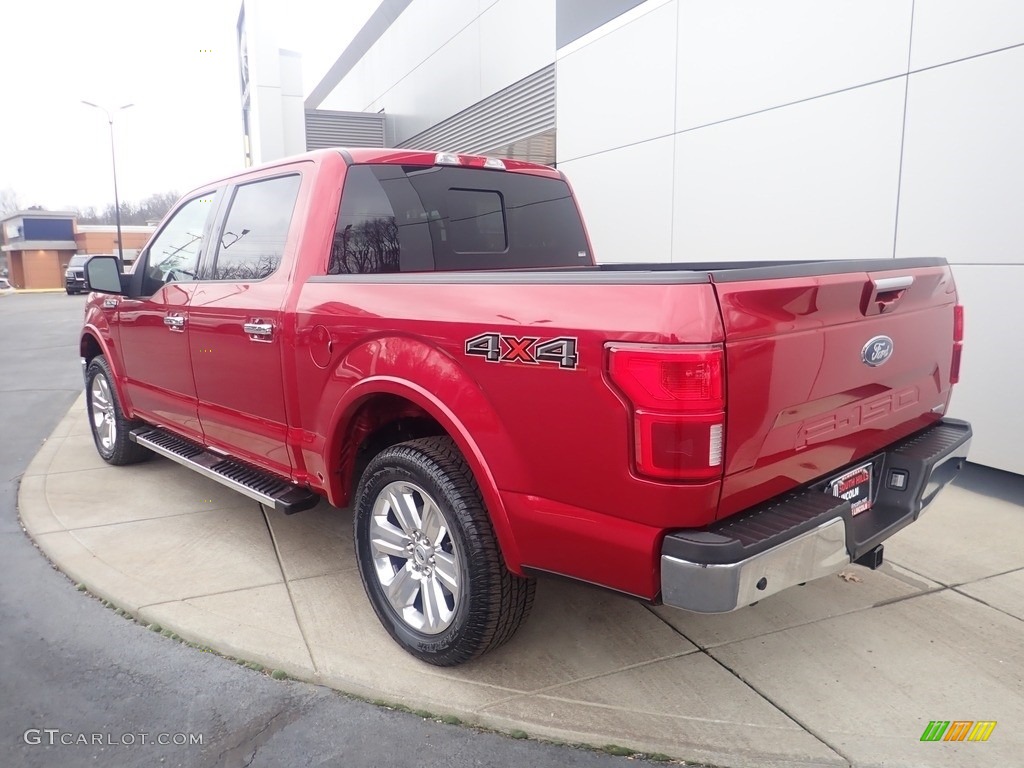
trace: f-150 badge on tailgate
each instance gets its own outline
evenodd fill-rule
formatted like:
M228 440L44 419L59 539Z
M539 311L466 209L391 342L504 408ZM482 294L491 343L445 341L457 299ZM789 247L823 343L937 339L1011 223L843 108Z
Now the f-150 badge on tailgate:
M869 340L862 349L862 359L864 363L870 366L875 367L882 365L892 356L894 349L894 344L890 337L882 335L883 336L877 336Z
M489 362L514 362L531 364L552 363L564 369L576 369L578 362L577 339L572 337L559 337L547 340L530 336L519 337L491 332L480 334L465 341L465 354L482 357Z

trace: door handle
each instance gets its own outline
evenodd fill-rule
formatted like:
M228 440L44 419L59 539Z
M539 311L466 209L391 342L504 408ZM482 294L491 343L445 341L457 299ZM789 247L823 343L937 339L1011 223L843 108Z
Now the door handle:
M179 315L168 315L163 318L164 325L168 327L169 330L174 331L183 331L186 321L184 317Z
M866 286L862 302L862 313L867 316L881 314L891 311L904 297L914 282L914 276L910 275L873 279L870 284Z
M881 314L894 308L914 282L914 276L902 276L890 278L877 279L873 281L875 289L875 301Z
M914 276L909 275L904 276L874 279L873 282L875 289L878 294L902 290L911 287L914 281Z
M243 324L243 329L252 341L270 342L273 332L273 323L253 322L247 322Z

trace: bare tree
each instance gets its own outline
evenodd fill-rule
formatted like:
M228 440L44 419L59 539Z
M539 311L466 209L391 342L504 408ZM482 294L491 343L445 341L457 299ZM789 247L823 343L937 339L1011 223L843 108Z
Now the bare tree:
M20 205L17 193L13 189L9 187L0 191L0 217L4 217L20 209Z
M120 206L120 217L122 225L145 225L151 223L159 222L171 208L178 198L177 192L170 191L162 193L156 193L139 202L121 201ZM116 219L113 204L108 204L101 212L97 212L95 208L76 209L79 223L84 224L114 224Z
M397 223L393 217L366 218L357 224L345 226L340 232L336 232L332 249L330 267L330 273L348 274L394 272L400 271L400 247Z

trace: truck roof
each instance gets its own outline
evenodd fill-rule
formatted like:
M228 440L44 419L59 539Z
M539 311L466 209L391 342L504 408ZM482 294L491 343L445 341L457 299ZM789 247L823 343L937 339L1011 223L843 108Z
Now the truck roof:
M500 161L505 170L530 173L555 178L562 178L561 173L549 166L518 160L481 155L408 149L354 148L350 149L338 148L330 151L341 151L344 156L354 164L394 164L431 166L437 164L439 156L445 155L451 158L458 158L458 164L468 167L487 167L483 164L489 159ZM452 162L443 164L457 164Z
M485 169L502 170L501 167L485 166L486 161L500 161L503 170L508 171L564 180L564 176L557 170L548 166L519 160L477 155L409 149L381 148L356 148L334 147L315 150L248 167L236 173L212 180L194 188L186 196L257 171L304 160L320 161L327 157L341 155L347 164L391 164L432 166L437 165L456 165ZM437 162L444 155L446 162Z

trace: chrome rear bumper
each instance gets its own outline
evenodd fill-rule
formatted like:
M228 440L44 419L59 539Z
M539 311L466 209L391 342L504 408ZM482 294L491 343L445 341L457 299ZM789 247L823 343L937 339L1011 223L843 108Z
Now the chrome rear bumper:
M870 459L876 477L873 507L855 517L849 502L824 493L826 480L813 483L703 529L668 532L663 543L660 561L662 603L703 614L729 612L796 585L835 573L852 562L871 563L874 568L881 560L881 542L913 521L955 475L965 462L972 434L969 423L947 419L891 445ZM867 458L851 466L869 462Z
M667 555L661 557L662 600L665 604L701 613L719 613L731 611L793 586L834 573L850 563L851 559L846 546L846 526L842 518L835 518L789 541L739 562L724 564L706 564L691 562Z

